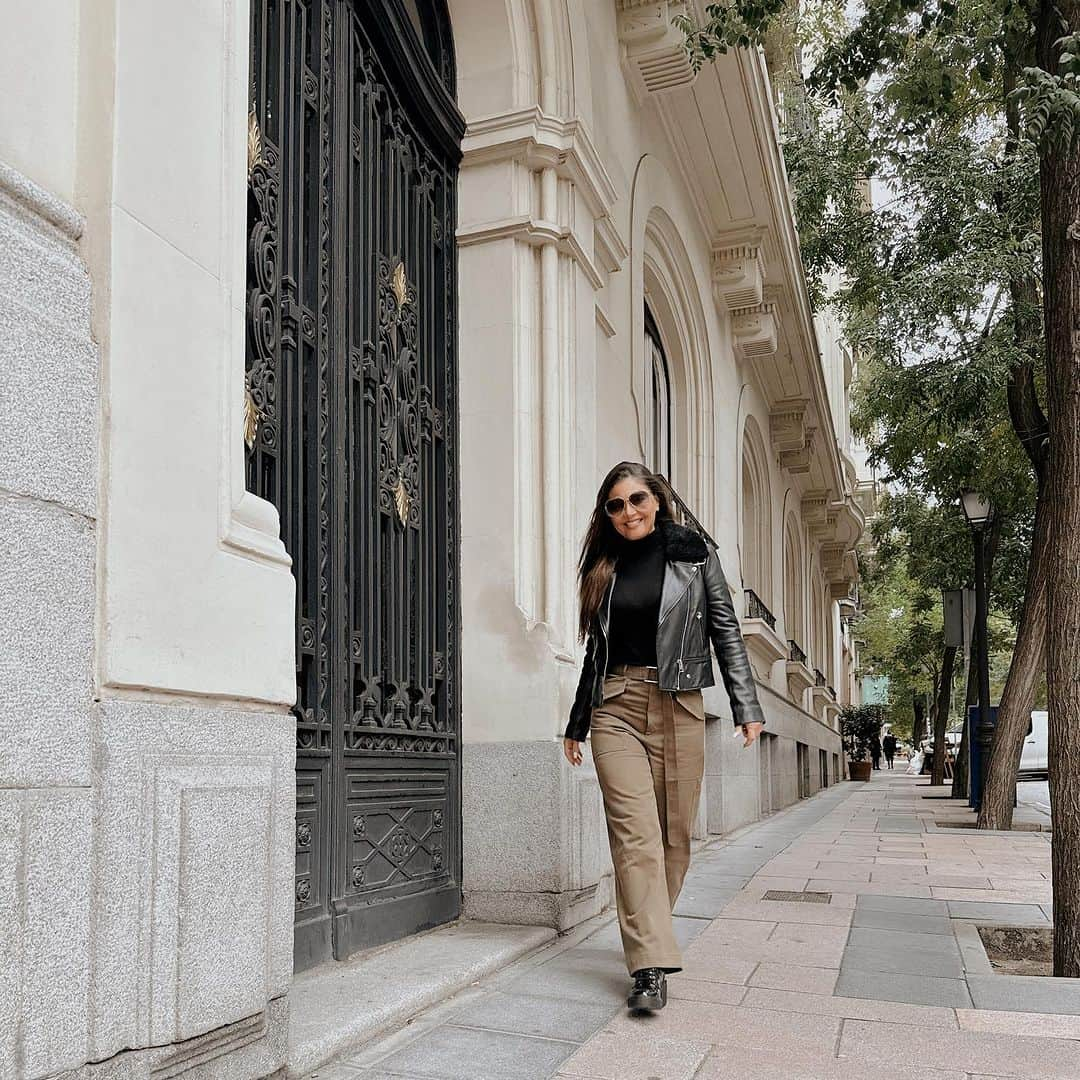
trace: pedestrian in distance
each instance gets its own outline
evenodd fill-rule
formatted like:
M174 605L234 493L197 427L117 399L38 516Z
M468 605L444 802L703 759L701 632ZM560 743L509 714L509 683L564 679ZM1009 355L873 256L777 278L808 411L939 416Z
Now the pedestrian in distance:
M882 749L882 743L878 734L875 734L872 739L870 748L872 761L872 768L875 770L880 770L880 764Z
M584 739L591 734L591 748L603 800L615 876L617 911L627 968L634 982L626 1004L633 1011L658 1010L667 1003L666 976L683 968L671 918L690 860L690 830L697 813L704 763L704 706L701 690L714 684L710 642L716 654L737 727L747 748L758 738L764 721L740 628L717 553L701 535L674 522L666 483L639 463L621 462L607 474L598 493L579 559L579 635L587 643L584 663L565 733L564 754L572 766L581 765Z
M897 741L895 736L890 732L885 735L882 741L882 746L888 769L891 770L894 768L894 759L897 748Z

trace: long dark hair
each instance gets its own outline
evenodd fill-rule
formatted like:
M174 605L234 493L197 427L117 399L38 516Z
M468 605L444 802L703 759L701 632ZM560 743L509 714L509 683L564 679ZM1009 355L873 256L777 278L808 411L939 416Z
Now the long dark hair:
M622 461L611 469L600 486L583 543L578 565L579 617L579 640L583 641L590 631L611 578L619 550L621 538L604 509L604 505L613 486L627 477L639 478L658 500L657 527L661 521L672 519L671 505L666 484L646 467L638 462Z

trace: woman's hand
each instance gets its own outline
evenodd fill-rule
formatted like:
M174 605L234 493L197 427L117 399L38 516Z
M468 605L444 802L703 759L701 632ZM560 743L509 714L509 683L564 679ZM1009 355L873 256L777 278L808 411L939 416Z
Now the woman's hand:
M564 737L564 754L569 763L573 766L577 766L581 764L583 759L582 750L583 742Z
M744 739L743 748L749 747L759 736L764 725L756 721L755 723L743 724L741 726Z

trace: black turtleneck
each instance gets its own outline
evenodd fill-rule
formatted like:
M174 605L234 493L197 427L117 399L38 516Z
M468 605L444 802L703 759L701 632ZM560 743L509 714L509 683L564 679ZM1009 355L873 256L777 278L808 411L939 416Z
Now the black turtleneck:
M620 664L651 666L657 665L656 638L666 559L662 533L658 528L640 540L622 541L615 569L615 583L611 603L608 666Z

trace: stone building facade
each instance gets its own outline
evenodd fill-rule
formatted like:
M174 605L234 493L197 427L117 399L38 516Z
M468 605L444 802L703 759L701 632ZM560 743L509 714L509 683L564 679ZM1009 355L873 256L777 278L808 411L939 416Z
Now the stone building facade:
M689 6L679 0L205 0L167 10L137 0L48 0L16 10L0 43L0 562L6 647L0 677L0 1077L267 1076L283 1066L293 971L456 915L569 928L611 903L611 876L596 776L561 759L561 734L581 656L574 632L574 567L598 480L616 460L641 458L665 473L719 545L769 720L767 738L743 753L722 691L708 695L706 782L697 833L722 834L841 778L838 709L855 695L856 650L846 627L863 519L847 420L851 362L835 326L809 309L767 69L758 52L738 51L695 74L671 17ZM420 580L432 612L434 645L412 638L409 606L395 606L383 576L368 611L400 611L406 633L402 664L430 655L434 683L391 686L377 671L356 693L379 715L368 721L305 701L303 590L315 580L293 537L317 528L321 513L261 496L266 461L286 443L288 414L254 395L258 326L252 296L271 298L266 361L283 364L290 306L304 308L303 279L286 296L291 218L261 220L259 176L328 226L310 265L316 282L341 282L327 302L327 334L294 319L313 356L334 359L338 306L364 281L347 276L336 260L363 248L335 208L351 167L373 176L370 199L387 198L361 138L342 151L342 101L367 102L414 149L434 127L424 101L445 118L440 171L414 181L440 213L430 266L451 267L444 282L417 269L428 235L418 236L388 210L383 339L425 447L439 447L446 521L424 501L425 455L407 443L375 523L390 551L420 552L424 527L446 532L438 548L446 578L408 561L401 587ZM278 85L267 87L268 57L295 78L295 105L319 132L322 158L276 143ZM311 649L317 689L322 678L335 697L339 646L362 655L366 623L352 642L327 630L325 653ZM417 391L409 381L412 317L436 382ZM344 484L365 458L327 452L317 483ZM268 222L279 231L270 262L252 266L253 229ZM364 560L347 547L345 578L325 570L327 605ZM353 437L363 422L336 409L337 384L329 384L327 412ZM276 25L294 28L307 52L285 58ZM298 731L325 732L327 770ZM304 193L324 165L325 214ZM363 365L355 377L379 382L378 363ZM346 69L365 93L339 92Z

